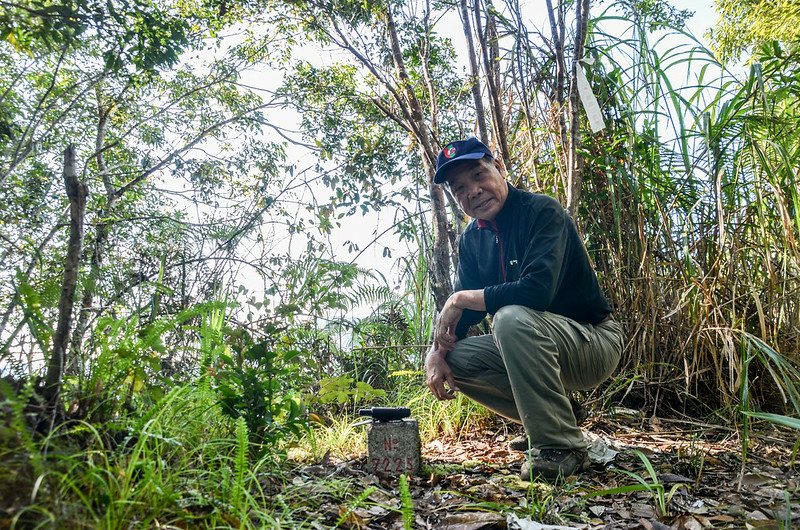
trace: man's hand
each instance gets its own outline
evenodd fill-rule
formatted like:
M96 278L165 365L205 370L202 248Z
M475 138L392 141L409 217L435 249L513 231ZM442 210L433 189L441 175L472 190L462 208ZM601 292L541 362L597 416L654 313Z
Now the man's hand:
M486 311L483 290L467 290L454 293L448 298L438 318L434 335L434 343L426 358L425 366L427 383L434 396L440 400L454 399L454 392L458 390L455 383L452 372L445 359L448 352L454 350L457 340L455 330L465 308L480 311Z
M454 392L458 390L454 380L452 371L447 363L445 358L447 351L438 346L435 342L426 358L425 366L426 374L426 382L431 391L438 400L449 400L455 398ZM446 383L449 388L444 387Z
M453 293L446 302L440 314L438 319L434 336L435 345L447 352L452 351L458 339L455 334L455 329L462 316L464 309L469 309L479 311L486 311L483 289L477 290L464 290Z
M438 319L434 338L435 344L438 348L448 352L453 350L457 341L455 330L463 312L462 308L458 307L456 303L457 293L453 293L448 299L440 314Z

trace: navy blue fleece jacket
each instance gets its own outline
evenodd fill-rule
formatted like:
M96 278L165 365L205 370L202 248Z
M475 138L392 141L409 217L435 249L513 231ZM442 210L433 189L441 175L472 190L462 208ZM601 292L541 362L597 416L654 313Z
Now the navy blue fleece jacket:
M576 321L594 324L602 320L613 311L602 292L582 241L571 218L560 204L549 196L521 191L509 185L509 193L503 208L494 221L473 220L462 234L459 244L459 262L455 290L483 289L487 311L492 314L505 305L521 305L566 316ZM456 336L460 339L465 336L469 327L482 319L486 312L465 310L456 329Z

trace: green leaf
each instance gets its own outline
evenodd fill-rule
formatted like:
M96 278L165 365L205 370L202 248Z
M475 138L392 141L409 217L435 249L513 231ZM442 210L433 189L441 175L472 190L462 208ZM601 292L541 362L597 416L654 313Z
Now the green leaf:
M746 411L741 411L744 415L760 419L766 420L773 423L797 430L800 430L800 419L793 417L778 414Z

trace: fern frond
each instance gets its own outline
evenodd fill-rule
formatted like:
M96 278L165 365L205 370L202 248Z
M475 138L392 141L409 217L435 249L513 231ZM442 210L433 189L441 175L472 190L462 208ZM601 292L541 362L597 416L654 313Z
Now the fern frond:
M378 489L376 486L370 486L354 499L350 506L339 518L335 524L335 528L339 527L345 523L352 512L363 504L370 495Z
M238 509L243 505L243 501L246 493L245 486L245 477L247 468L249 444L248 439L248 428L244 417L240 416L236 421L235 433L236 439L236 451L234 465L234 472L235 480L232 486L232 499L234 507Z
M362 284L357 287L351 296L351 298L355 305L373 305L384 306L398 301L398 295L386 285L366 284Z
M401 510L404 530L413 530L414 516L413 503L410 491L407 477L405 474L401 474L399 478L399 487L401 502Z

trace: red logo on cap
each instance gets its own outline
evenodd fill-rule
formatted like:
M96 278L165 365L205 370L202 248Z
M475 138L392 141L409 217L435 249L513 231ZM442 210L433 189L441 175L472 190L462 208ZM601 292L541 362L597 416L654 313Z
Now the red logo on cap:
M454 144L446 147L443 151L444 156L449 159L453 157L456 153L457 150Z

